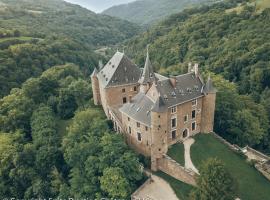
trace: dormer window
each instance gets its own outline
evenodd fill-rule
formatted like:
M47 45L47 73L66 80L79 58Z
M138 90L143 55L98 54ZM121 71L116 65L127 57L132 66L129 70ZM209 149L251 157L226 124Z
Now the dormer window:
M171 109L171 113L173 113L171 114L176 113L177 109L176 105L175 107L172 107Z
M191 88L187 88L187 92L190 93L192 92Z
M196 106L197 104L197 99L196 99L192 101L192 106Z

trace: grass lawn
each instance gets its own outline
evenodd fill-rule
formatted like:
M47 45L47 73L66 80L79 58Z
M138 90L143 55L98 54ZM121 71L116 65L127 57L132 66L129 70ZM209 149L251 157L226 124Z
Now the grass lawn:
M183 166L184 166L185 162L184 157L184 147L183 143L178 143L170 147L170 149L169 149L167 154L176 161Z
M179 199L184 200L188 200L189 198L188 199L189 194L193 188L193 186L189 185L178 180L160 171L158 172L157 172L154 174L162 178L169 183L172 188Z
M222 143L212 135L200 134L195 137L195 143L191 147L191 157L194 165L198 167L205 160L209 158L214 157L221 159L234 178L236 179L238 186L238 193L239 197L243 200L266 200L270 199L270 182L263 176L253 167L248 164L245 158L238 154L230 150L227 146Z

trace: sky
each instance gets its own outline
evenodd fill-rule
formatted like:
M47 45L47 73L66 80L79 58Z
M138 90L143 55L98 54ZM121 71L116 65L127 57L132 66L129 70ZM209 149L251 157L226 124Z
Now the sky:
M101 12L106 9L114 5L122 4L131 2L136 0L64 0L71 3L78 4L89 9L90 10L98 13Z

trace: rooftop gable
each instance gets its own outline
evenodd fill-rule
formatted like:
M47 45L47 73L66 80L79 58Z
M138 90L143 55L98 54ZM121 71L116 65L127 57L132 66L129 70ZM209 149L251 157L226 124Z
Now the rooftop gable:
M130 84L137 83L140 77L141 71L138 66L133 63L128 57L124 55L124 53L117 52L110 60L100 71L98 74L98 77L103 87L110 87L114 86Z

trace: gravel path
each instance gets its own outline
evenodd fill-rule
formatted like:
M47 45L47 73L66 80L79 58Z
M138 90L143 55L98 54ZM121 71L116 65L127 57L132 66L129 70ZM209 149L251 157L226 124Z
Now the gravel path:
M149 184L148 184L137 193L136 196L137 199L154 200L179 200L170 185L163 179L155 175L153 175L151 176L153 181Z
M185 168L189 169L193 171L198 174L199 174L199 172L197 168L193 165L190 154L190 151L191 145L196 141L192 138L188 138L188 139L184 141L185 155L184 154L185 160Z

